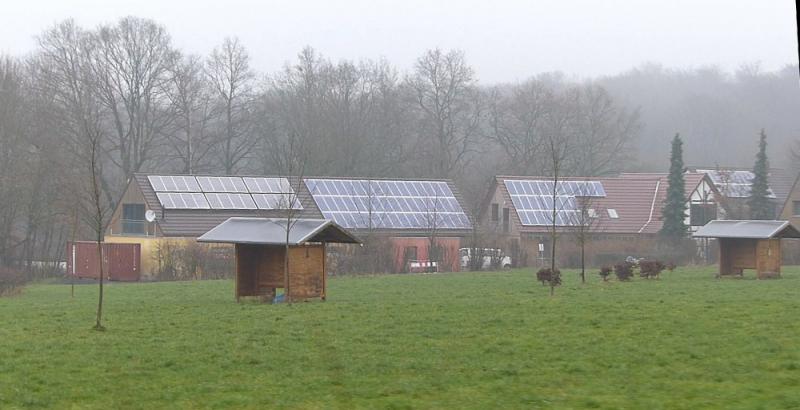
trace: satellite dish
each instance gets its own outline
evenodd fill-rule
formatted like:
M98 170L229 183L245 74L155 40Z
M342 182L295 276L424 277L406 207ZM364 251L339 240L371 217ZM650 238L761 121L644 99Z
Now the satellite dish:
M155 212L152 210L147 210L145 214L145 218L147 221L152 223L153 222L156 220L157 216L156 212Z

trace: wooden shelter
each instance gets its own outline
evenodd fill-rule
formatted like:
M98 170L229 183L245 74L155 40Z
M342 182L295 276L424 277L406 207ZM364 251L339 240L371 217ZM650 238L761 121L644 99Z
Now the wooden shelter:
M295 219L290 222L283 218L267 218L233 217L217 226L198 238L198 242L231 243L235 245L236 295L237 301L242 297L258 297L271 301L275 296L277 289L282 287L290 300L298 300L318 297L325 301L326 295L326 244L331 243L360 244L359 240L332 221L321 219ZM284 263L288 263L288 281L284 274ZM289 227L287 236L287 222Z
M693 236L697 238L714 238L718 240L719 246L719 276L742 275L744 269L754 269L759 279L779 277L781 266L781 239L788 238L800 238L800 231L787 221L771 220L714 220L699 229Z

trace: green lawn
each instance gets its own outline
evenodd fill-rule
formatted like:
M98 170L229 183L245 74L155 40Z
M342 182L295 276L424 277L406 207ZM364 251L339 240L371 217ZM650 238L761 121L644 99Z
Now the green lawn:
M66 285L34 285L16 297L0 298L0 408L272 408L540 408L800 408L800 268L785 269L783 280L714 280L712 269L675 271L658 280L602 283L595 274L582 286L573 271L566 274L565 283L552 299L530 272L474 273L330 279L328 301L283 305L235 304L231 281L136 284L113 284L107 288L106 333L92 331L97 286L78 286L73 300Z

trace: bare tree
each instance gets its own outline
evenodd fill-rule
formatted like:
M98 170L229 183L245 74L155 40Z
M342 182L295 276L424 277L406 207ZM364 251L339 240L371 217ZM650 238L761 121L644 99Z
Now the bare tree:
M581 283L585 283L586 257L586 246L591 240L594 233L598 228L600 224L600 220L599 216L602 210L598 208L593 195L589 187L588 181L579 181L578 190L575 194L577 202L578 211L572 219L574 225L573 232L576 242L580 248Z
M114 202L117 193L115 188L122 186L137 172L160 153L164 132L173 119L168 110L170 104L166 92L171 70L177 59L177 52L172 48L170 38L165 28L151 20L127 16L114 25L102 26L92 35L96 43L91 65L100 102L104 105L108 120L107 129L113 136L103 148L109 152L108 158L120 169L122 182L106 188L108 201ZM104 180L102 184L110 184Z
M567 138L558 138L552 135L547 138L546 150L549 158L550 175L552 178L552 185L551 192L552 206L550 218L549 232L551 249L550 268L551 273L549 278L550 292L550 296L554 295L555 287L559 285L561 280L556 266L557 248L557 243L559 235L559 228L563 223L558 223L565 218L559 218L559 212L563 211L563 206L560 206L560 179L562 175L564 164L568 158L570 147Z
M541 81L532 79L507 91L501 88L495 88L491 94L488 119L489 125L489 139L498 144L508 158L511 172L522 175L539 174L544 171L539 165L546 150L545 125L556 102L556 93Z
M421 153L426 157L430 167L430 173L437 177L452 177L460 171L473 147L480 128L483 110L480 91L476 88L473 70L466 62L463 52L454 50L447 52L437 49L428 51L416 61L414 73L406 81L418 109L420 118L419 140Z
M284 227L285 237L284 250L285 254L284 261L284 295L285 301L291 304L290 263L289 259L290 251L290 234L300 217L302 206L299 197L304 181L304 174L306 158L305 153L305 148L300 140L290 137L285 144L273 147L284 156L284 167L278 175L290 181L296 181L294 186L290 183L283 192L276 207L284 212L283 219L285 223Z
M24 182L20 174L25 166L26 127L26 105L22 66L18 61L9 57L0 56L0 264L7 266L12 262L12 252L18 245L13 239L13 230L23 206L20 200L20 191L24 189Z
M102 188L103 166L101 156L101 142L105 136L102 124L104 113L103 107L97 94L97 78L91 65L98 45L94 37L80 29L71 21L66 21L45 32L38 41L42 50L38 61L39 69L37 73L42 87L53 96L54 108L67 138L66 145L77 164L86 164L88 169L79 166L74 169L75 192L85 221L92 230L97 249L99 270L99 294L95 330L104 330L102 319L104 273L102 244L110 208L110 201L105 200Z
M426 200L424 217L426 225L426 235L428 243L428 268L431 269L436 266L438 272L442 262L449 255L445 255L439 242L439 231L443 222L441 212L443 206L440 202L440 198L437 192L435 196Z
M356 269L363 273L376 273L389 270L385 254L385 249L380 249L386 245L379 237L379 230L386 227L387 215L386 211L387 207L385 197L388 193L382 189L380 181L368 179L362 183L360 188L365 195L352 198L357 212L353 216L356 220L356 226L365 228L361 236L363 240L364 246L356 250Z
M101 184L103 169L101 161L101 150L100 143L102 135L96 133L92 134L88 133L85 143L88 154L89 172L87 176L91 178L88 188L88 194L83 206L86 211L87 224L94 230L97 250L99 273L99 295L94 330L102 331L106 329L102 324L105 273L104 268L103 241L108 218L113 210L104 200Z
M587 176L598 176L616 173L625 169L627 161L633 159L633 143L636 139L641 128L638 110L630 113L613 101L608 92L600 86L588 83L576 89L577 97L574 101L577 105L573 107L577 112L574 118L576 122L575 142L569 168L573 174Z
M258 115L259 122L264 122L269 133L273 134L269 139L280 139L291 133L307 142L310 167L325 163L324 170L311 168L309 172L342 175L359 175L382 176L401 171L408 156L407 140L413 123L408 105L399 89L396 71L385 61L364 61L357 63L345 61L334 64L307 47L300 52L296 63L288 65L269 81L263 99L262 113ZM265 162L271 162L268 143L261 148L266 153Z
M181 172L192 174L203 168L206 163L207 156L214 145L210 138L209 127L213 118L211 89L203 71L203 63L198 56L190 55L182 58L171 67L167 89L167 95L171 103L172 115L176 118L168 139L175 157L181 164Z
M218 154L224 174L232 174L239 168L257 142L252 130L252 118L253 86L254 74L250 67L250 57L243 45L235 38L226 38L221 45L213 50L206 64L206 73L216 94L216 102L221 121L218 132Z

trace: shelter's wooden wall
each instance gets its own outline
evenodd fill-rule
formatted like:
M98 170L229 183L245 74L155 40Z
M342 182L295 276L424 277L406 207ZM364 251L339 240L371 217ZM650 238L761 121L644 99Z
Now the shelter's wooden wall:
M265 296L274 295L275 289L284 287L284 262L285 248L281 246L276 246L236 244L237 274L237 297L244 296ZM291 299L303 299L319 297L325 298L325 250L324 245L297 246L289 247L289 287Z
M781 248L780 239L737 239L719 238L720 254L719 258L720 270L720 275L724 276L731 275L741 275L744 269L755 269L759 278L772 277L780 273L781 263Z
M324 297L324 264L325 254L323 245L318 245L314 246L303 246L293 247L289 249L289 266L290 294L292 298L302 298L300 299L319 297ZM281 265L281 272L284 270Z
M781 248L780 239L764 239L758 241L757 252L756 250L757 264L757 270L759 278L763 278L768 276L772 276L780 273L782 259L781 256Z

